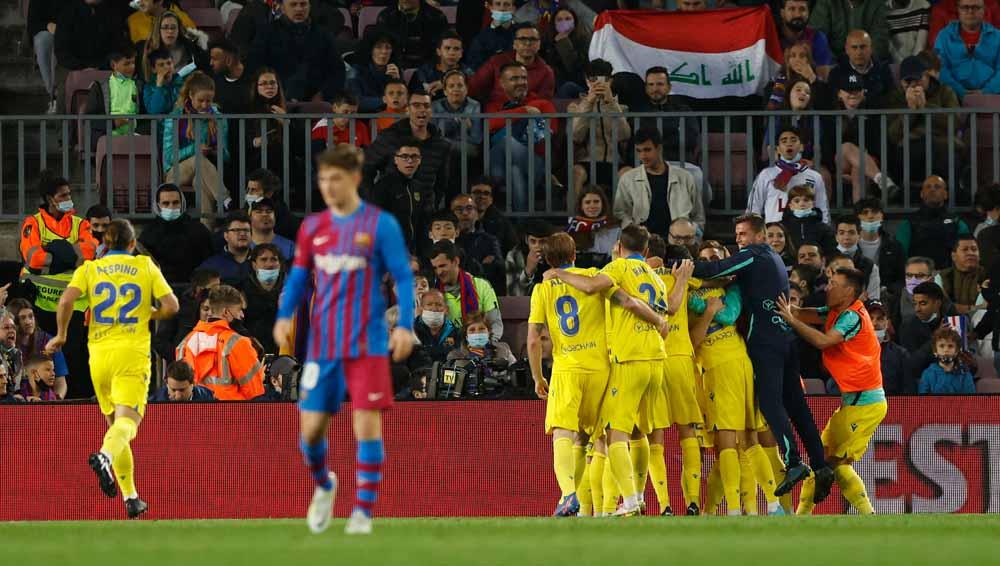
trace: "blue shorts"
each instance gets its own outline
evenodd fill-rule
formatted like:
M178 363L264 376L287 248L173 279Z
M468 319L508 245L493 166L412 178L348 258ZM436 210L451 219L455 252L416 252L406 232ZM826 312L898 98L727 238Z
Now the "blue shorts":
M392 386L389 368L388 358L384 356L368 356L360 358L347 360L319 360L306 362L303 368L300 384L299 410L334 414L338 412L346 391L350 391L353 409L380 410L389 408L393 400Z

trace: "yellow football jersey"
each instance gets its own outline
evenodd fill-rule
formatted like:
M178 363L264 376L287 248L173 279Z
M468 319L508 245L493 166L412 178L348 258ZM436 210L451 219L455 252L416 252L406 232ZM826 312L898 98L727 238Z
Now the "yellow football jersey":
M680 307L669 319L670 331L665 341L665 349L668 356L682 355L693 356L694 350L688 330L688 299L690 290L700 288L702 282L698 279L689 278L687 288L684 293ZM663 281L666 288L666 296L673 291L675 280L669 269L662 267L654 270Z
M745 343L742 337L738 332L734 325L723 325L713 319L706 332L706 337L698 347L697 356L701 365L708 370L725 363L748 359ZM692 295L705 299L716 297L724 299L727 290L720 288L706 288L692 291Z
M608 339L612 360L616 362L652 360L665 358L664 342L655 326L640 319L622 307L611 302L609 309L608 330ZM665 309L665 289L663 282L641 256L615 259L599 272L609 277L615 285L605 294L609 299L618 287L631 296L644 301L656 308Z
M94 347L108 346L149 352L151 339L149 324L154 299L166 296L173 292L159 269L148 256L134 256L124 253L111 252L103 258L87 262L76 270L68 286L80 289L89 301L90 312L89 333L89 346Z
M605 324L605 298L599 294L587 294L572 287L557 279L550 279L534 286L531 298L531 305L528 323L546 324L553 344L553 371L581 370L589 372L607 371L609 364ZM569 268L569 272L592 277L598 273L597 269Z

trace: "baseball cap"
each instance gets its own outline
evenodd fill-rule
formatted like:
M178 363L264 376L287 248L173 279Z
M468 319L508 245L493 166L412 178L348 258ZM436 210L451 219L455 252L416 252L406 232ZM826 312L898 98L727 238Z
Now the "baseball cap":
M864 91L864 80L858 73L852 72L847 73L847 74L839 76L837 83L835 86L838 90L842 90L850 92Z
M871 313L876 310L881 311L883 315L887 314L884 304L878 300L867 300L864 305L866 309Z
M900 64L900 78L903 80L917 80L921 79L927 70L927 66L920 57L914 56L909 56L902 60Z

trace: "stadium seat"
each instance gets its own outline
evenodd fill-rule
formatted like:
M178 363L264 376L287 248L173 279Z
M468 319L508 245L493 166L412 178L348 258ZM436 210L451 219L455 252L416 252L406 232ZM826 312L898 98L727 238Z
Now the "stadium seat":
M224 36L226 24L222 18L221 12L216 8L212 7L206 8L189 8L187 12L200 30L205 32L212 38L220 38Z
M84 69L77 71L70 71L67 76L64 88L66 109L66 114L75 114L82 102L85 102L89 90L92 83L109 77L111 73L107 70L89 69Z
M417 69L415 68L409 68L403 70L402 79L408 86L412 77L415 73Z
M346 39L352 39L356 36L353 22L353 18L349 10L345 8L340 8L338 9L342 16L344 21L344 29L351 34Z
M217 3L213 0L185 0L182 2L184 10L187 10L190 15L190 9L207 8L215 8Z
M819 379L804 379L803 381L805 385L805 391L806 395L823 395L827 394L826 388L824 382Z
M318 114L331 113L332 109L329 103L322 101L313 101L300 101L287 103L287 112L293 114Z
M1000 394L1000 379L988 379L984 378L977 381L976 386L977 393L984 394Z
M438 8L443 12L446 17L448 23L452 26L456 25L457 13L457 6L443 6Z
M368 27L375 25L379 13L385 8L382 6L365 6L360 11L358 24L357 35L359 39L364 37L365 32Z
M112 136L110 152L108 146L108 136L103 136L98 140L96 150L97 180L100 202L120 214L129 214L129 196L130 178L129 173L130 155L134 155L135 213L150 213L150 198L154 185L151 177L156 161L152 154L152 137L141 136ZM106 162L109 155L111 156L112 190L112 203L107 203L107 177Z
M225 22L224 27L224 34L228 37L236 20L238 17L242 9L242 6L240 6L231 10L228 17Z
M501 315L504 321L510 320L515 321L527 321L530 309L530 297L524 296L520 297L516 296L501 296L499 299Z
M731 184L734 196L732 206L740 209L745 203L746 188L749 183L747 176L746 166L747 152L746 148L747 138L745 133L729 133L730 160L729 167ZM725 186L725 143L726 135L722 133L708 133L709 162L707 170L709 183L718 190L723 190ZM742 195L742 200L737 199Z

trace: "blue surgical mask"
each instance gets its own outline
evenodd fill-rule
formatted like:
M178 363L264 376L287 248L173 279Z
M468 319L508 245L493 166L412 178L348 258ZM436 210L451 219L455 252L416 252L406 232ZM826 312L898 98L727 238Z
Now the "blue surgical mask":
M255 195L247 194L245 200L248 205L251 205L255 204L263 199L263 196L259 195Z
M161 208L159 214L161 218L165 221L170 222L179 219L182 214L181 209L165 208Z
M852 256L856 253L858 249L857 245L848 248L838 245L837 248L840 252L846 255Z
M504 12L493 10L491 10L491 16L493 23L499 26L511 22L515 15L511 12Z
M882 221L861 221L861 228L863 232L872 233L878 232L882 225Z
M264 284L270 284L275 282L278 278L280 274L280 269L257 269L256 271L257 277L260 282Z
M467 336L467 341L470 347L475 348L482 348L486 347L489 342L489 333L472 333Z
M797 218L807 218L813 215L813 210L809 209L793 209L792 211L793 215Z
M984 226L992 226L997 224L997 220L987 216L983 222Z
M785 162L790 163L798 163L802 158L802 154L803 153L799 152L793 158L789 159L784 158L783 156L779 156L779 160L780 159Z
M74 209L74 204L72 200L66 200L68 201L63 201L56 204L56 207L60 212L67 213Z

